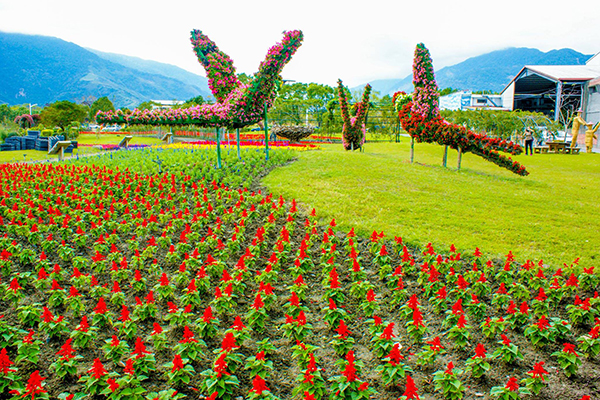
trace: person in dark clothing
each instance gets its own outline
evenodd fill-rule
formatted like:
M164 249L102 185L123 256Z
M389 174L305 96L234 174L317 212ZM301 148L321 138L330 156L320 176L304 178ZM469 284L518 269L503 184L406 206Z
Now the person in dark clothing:
M525 141L525 145L526 155L533 155L533 143L534 139L533 135L533 131L531 128L527 127L525 131L525 135L524 137Z

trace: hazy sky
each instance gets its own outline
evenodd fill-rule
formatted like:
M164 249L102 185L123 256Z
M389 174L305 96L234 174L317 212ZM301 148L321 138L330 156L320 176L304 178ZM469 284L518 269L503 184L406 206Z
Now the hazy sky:
M304 43L282 73L285 79L334 85L339 77L350 87L375 79L402 78L410 73L414 46L421 41L429 48L437 69L483 53L508 47L532 47L544 51L569 47L586 54L594 54L600 51L600 25L597 21L600 9L599 0L583 0L573 3L565 1L493 0L420 1L384 0L348 1L304 0L294 2L261 0L253 1L226 0L209 2L200 0L143 1L111 0L90 1L82 0L0 0L0 30L5 31L54 36L85 47L173 64L200 75L205 75L191 48L189 34L192 29L200 29L234 60L238 72L254 73L270 47L281 39L283 30L301 29L305 36Z

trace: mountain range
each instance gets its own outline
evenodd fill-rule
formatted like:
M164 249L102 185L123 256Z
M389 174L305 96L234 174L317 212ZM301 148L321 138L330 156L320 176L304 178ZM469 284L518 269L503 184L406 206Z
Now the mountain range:
M211 95L206 78L189 72L175 66L137 58L86 49L75 44L53 37L0 32L0 98L0 102L11 104L36 103L41 106L59 100L81 101L86 99L106 96L118 107L134 107L146 100L185 100L200 95L206 98Z
M118 107L134 107L147 100L186 100L199 95L208 98L212 97L205 77L191 73L176 66L119 54L107 53L81 47L73 43L52 37L0 32L0 103L17 104L36 103L40 106L60 100L82 101L106 96ZM436 81L441 89L449 87L463 90L500 92L520 70L525 65L581 65L591 57L570 49L563 49L546 52L529 48L508 48L470 58L460 63L436 71ZM399 91L412 92L412 74L404 78L386 79L370 81L373 90L385 95Z
M526 65L583 65L593 55L585 55L571 49L562 49L545 52L531 48L508 48L476 56L454 65L442 68L435 72L436 79L439 89L450 88L461 90L501 92L521 69ZM370 83L374 91L378 91L382 96L387 94L391 95L397 91L403 91L409 93L413 91L412 74L402 79L391 79L375 80ZM355 88L362 89L363 84Z

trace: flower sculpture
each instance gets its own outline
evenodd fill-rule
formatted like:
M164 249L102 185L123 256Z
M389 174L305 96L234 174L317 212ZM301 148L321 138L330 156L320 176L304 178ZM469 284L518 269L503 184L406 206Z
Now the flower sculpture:
M365 87L363 94L362 101L356 105L357 108L355 116L351 117L348 108L348 102L346 93L341 80L338 80L338 91L341 113L343 121L342 134L342 139L343 145L346 150L353 150L361 148L365 141L366 133L365 121L369 105L369 100L371 89L371 87L368 83Z
M265 107L271 107L276 95L276 85L281 79L280 73L303 42L303 33L298 30L285 32L281 42L270 48L264 61L260 64L259 69L250 84L244 84L238 80L231 58L220 50L215 43L199 30L193 30L191 34L191 41L195 52L200 62L206 70L210 88L217 101L215 104L205 104L188 108L122 111L97 112L96 119L99 123L115 123L165 125L193 125L209 127L218 127L239 128L256 123L264 117Z
M430 55L422 43L416 47L413 68L413 83L415 90L411 97L404 94L395 93L394 97L396 106L402 126L417 142L437 143L441 145L446 145L456 150L460 149L462 153L470 152L511 171L516 174L524 176L530 174L524 166L498 152L505 152L515 155L522 153L522 148L513 142L495 138L491 138L483 134L475 133L462 126L450 123L442 118L439 113L437 87Z

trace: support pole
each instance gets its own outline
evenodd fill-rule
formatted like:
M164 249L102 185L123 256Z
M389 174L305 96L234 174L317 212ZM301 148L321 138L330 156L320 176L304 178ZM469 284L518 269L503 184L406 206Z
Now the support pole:
M236 135L237 151L238 159L240 159L241 161L240 144L240 131L238 127L236 130Z
M448 150L448 146L447 144L444 148L443 163L443 167L446 168L447 166L447 160Z
M221 158L220 139L220 129L221 128L217 127L216 133L216 137L217 155L217 168L220 169L221 167Z
M457 169L459 172L461 168L462 154L461 148L459 146L458 151L458 156Z
M266 161L270 160L269 159L269 150L268 139L269 141L268 134L268 128L267 109L267 105L265 102L264 109L264 121L265 141L265 147Z
M411 135L411 139L410 156L410 163L412 164L414 160L414 139Z
M562 83L560 80L556 85L556 91L555 110L554 121L559 123L560 117L561 104L562 96ZM565 136L565 141L566 139L566 134Z

